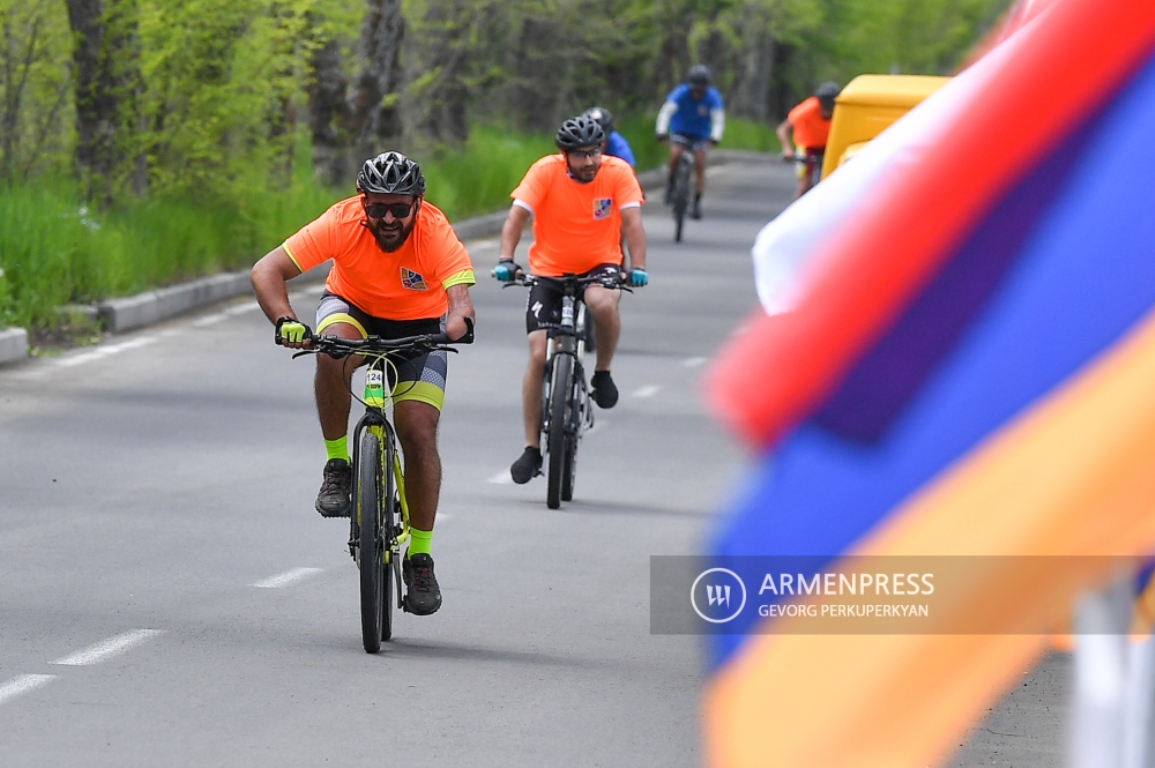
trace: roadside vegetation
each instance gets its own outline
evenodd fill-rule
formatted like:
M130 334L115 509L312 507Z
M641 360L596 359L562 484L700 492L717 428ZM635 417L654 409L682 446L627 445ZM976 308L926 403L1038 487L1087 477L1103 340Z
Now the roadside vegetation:
M530 162L553 149L551 136L560 120L596 104L613 110L643 169L658 166L666 151L653 141L653 117L664 96L693 62L708 63L727 102L726 148L778 151L771 126L821 79L845 80L861 71L949 72L1009 0L620 0L610 5L598 0L0 0L0 285L0 322L44 330L72 322L58 307L121 295L225 269L243 268L335 200L349 193L358 162L384 148L398 148L420 159L429 179L429 199L455 219L500 208Z

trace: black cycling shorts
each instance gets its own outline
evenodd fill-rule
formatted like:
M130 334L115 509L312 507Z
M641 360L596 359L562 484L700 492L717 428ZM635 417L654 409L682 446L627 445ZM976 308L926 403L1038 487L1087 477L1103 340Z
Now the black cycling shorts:
M547 330L560 327L563 296L563 291L551 283L539 282L530 289L527 300L526 319L527 334L537 330ZM621 266L617 264L603 264L583 274L580 277L604 276L608 285L616 285L621 273ZM584 297L585 286L579 288L579 297Z

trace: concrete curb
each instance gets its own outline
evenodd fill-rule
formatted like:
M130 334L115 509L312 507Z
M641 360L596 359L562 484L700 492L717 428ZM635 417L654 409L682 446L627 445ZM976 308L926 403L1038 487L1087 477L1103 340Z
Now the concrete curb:
M22 328L13 327L0 331L0 365L25 359L28 355L28 336L26 330Z
M248 269L194 280L172 287L149 291L133 296L108 300L96 305L95 311L105 330L115 333L121 333L157 323L217 302L252 294ZM452 225L462 241L494 236L500 233L507 216L507 209L490 214L466 219ZM760 162L769 162L776 159L775 154L719 149L711 152L712 161L722 164ZM639 172L638 179L644 190L662 186L666 177L666 167ZM325 264L296 279L305 282L324 279L329 265Z

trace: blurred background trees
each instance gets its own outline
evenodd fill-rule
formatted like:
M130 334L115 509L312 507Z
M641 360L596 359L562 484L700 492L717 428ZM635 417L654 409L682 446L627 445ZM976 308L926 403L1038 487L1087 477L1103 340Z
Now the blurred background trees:
M343 186L359 160L388 146L428 155L462 146L477 123L549 133L563 118L597 103L623 116L651 115L693 62L709 64L731 115L769 123L778 119L822 79L846 80L862 71L948 73L982 29L993 22L1008 0L453 0L0 0L0 92L0 178L21 182L43 175L73 180L88 198L105 205L129 196L192 194L229 197L238 189L287 183L303 151L324 183Z

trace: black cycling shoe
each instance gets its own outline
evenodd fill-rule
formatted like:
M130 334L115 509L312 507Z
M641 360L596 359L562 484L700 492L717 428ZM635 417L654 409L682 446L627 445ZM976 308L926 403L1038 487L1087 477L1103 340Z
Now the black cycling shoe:
M429 615L434 613L441 607L442 599L438 583L434 574L434 563L430 554L420 553L404 559L402 568L403 580L408 588L405 598L405 606L408 611L416 615Z
M690 213L690 217L696 220L700 220L702 217L700 202L700 198L696 197L693 202Z
M543 457L539 448L527 446L522 455L510 467L511 477L516 484L524 484L534 477L540 474L543 461Z
M340 459L331 459L326 463L323 473L323 482L315 503L316 510L324 517L349 517L351 504L351 468L347 461Z
M611 409L617 403L619 396L618 390L612 379L609 371L595 371L591 380L592 395L595 402L601 409Z

